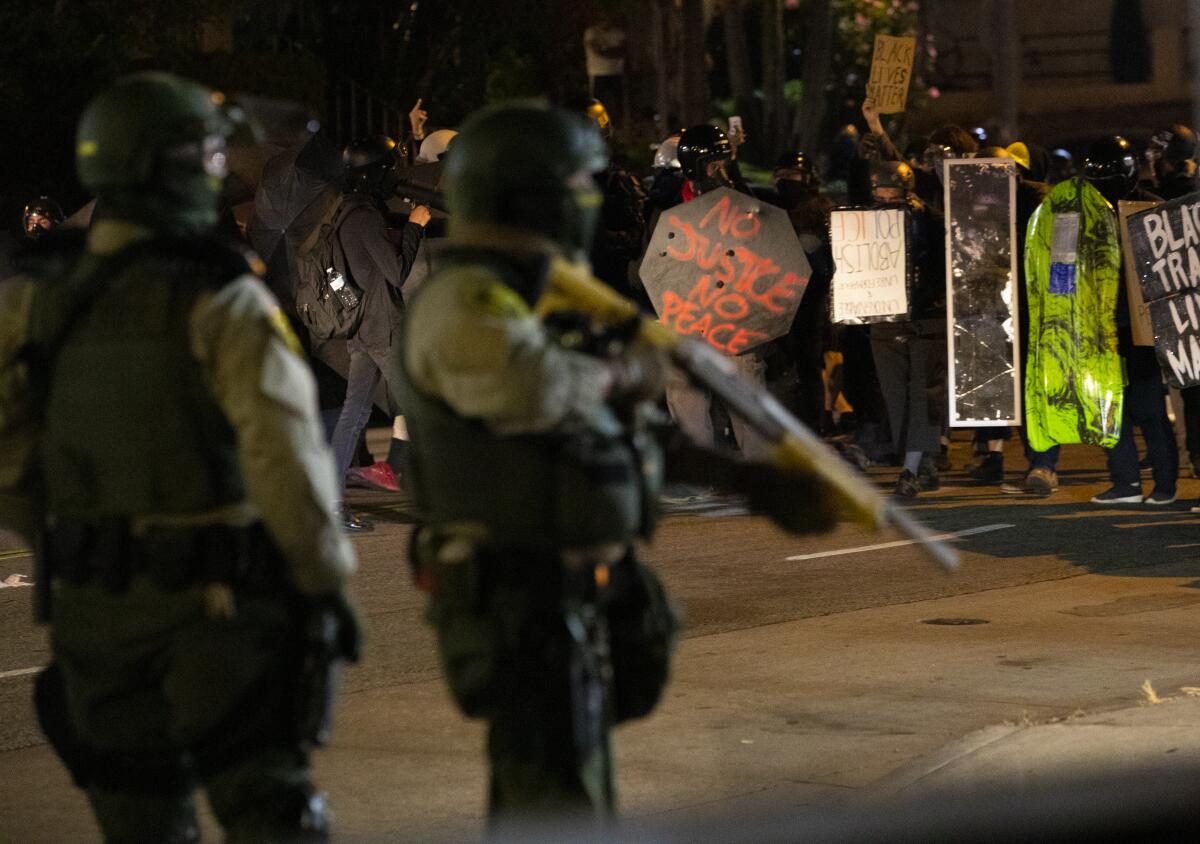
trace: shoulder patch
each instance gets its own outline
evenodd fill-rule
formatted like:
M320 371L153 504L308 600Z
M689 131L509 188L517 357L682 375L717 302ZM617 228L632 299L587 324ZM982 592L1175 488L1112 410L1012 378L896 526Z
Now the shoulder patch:
M511 288L496 280L478 279L464 285L461 291L464 304L473 311L490 316L506 318L520 318L530 316L531 312L524 300Z
M268 315L268 320L274 333L281 338L287 347L296 355L303 357L304 353L302 346L287 317L277 304L276 306L272 307Z

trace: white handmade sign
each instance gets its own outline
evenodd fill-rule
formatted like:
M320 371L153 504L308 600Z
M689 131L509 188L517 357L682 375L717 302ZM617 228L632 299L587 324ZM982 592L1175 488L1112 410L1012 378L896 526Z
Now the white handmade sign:
M909 311L907 246L906 242L907 212L902 208L834 210L831 215L831 241L835 267L832 289L833 322L843 324L858 324L906 319Z

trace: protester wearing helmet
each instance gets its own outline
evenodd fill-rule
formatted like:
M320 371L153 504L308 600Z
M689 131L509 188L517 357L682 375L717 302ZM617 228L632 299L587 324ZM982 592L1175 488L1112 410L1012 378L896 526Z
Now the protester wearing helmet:
M1155 132L1146 149L1145 156L1151 167L1153 180L1148 188L1166 200L1174 199L1196 192L1197 188L1196 174L1197 166L1195 159L1196 143L1195 133L1188 127L1181 124L1173 124Z
M665 210L679 204L683 201L682 191L686 180L678 156L678 148L680 133L674 133L663 140L658 146L653 159L651 175L646 181L648 190L647 237L652 233L659 214Z
M343 150L346 194L336 237L338 248L334 250L334 265L361 294L361 320L346 341L350 357L346 396L331 438L339 478L391 491L399 489L397 475L402 469L406 438L396 386L399 376L396 349L403 312L401 289L409 275L431 214L426 206L415 206L401 228L398 248L388 237L387 202L394 194L399 181L395 142L384 135L356 140ZM389 414L396 419L387 459L366 468L350 469L360 438L369 419L379 381L384 382ZM364 531L372 528L369 522L344 508L343 525L347 531Z
M602 200L593 177L607 165L603 140L578 114L533 104L511 102L478 113L466 121L446 163L449 241L439 272L421 288L409 308L403 346L404 397L412 435L412 490L421 521L413 545L418 582L430 590L429 611L449 688L466 715L489 720L487 750L491 771L489 811L493 825L557 813L605 819L616 810L609 734L612 725L651 711L665 683L676 623L657 578L637 561L633 542L652 531L662 467L660 451L644 422L661 389L665 361L641 341L579 328L558 334L536 308L554 278L587 277L586 257ZM804 518L792 528L817 530L827 523L829 507L813 495L812 480L801 474L790 492L769 493L768 501ZM717 465L738 475L742 464L712 456Z
M773 172L774 188L780 204L787 210L794 229L811 267L810 278L785 344L796 367L798 397L797 408L799 419L815 431L821 430L824 412L824 350L828 325L829 294L834 268L829 233L829 215L834 204L821 194L821 182L813 157L802 151L791 151L780 155Z
M729 188L752 196L750 189L741 179L734 160L734 147L724 132L714 126L703 124L684 130L679 138L678 153L682 171L687 180L682 193L683 202L692 201L706 193L722 188ZM715 443L713 412L724 413L725 409L708 390L695 386L680 373L674 371L666 386L667 404L673 419L692 440L707 447ZM763 344L728 359L743 377L764 385L768 358L778 344ZM740 417L731 414L729 421L737 446L746 458L766 460L770 449L769 443Z
M91 100L79 123L76 142L78 179L97 196L97 212L88 232L57 231L40 238L23 260L24 274L0 284L0 349L24 348L26 359L0 358L0 496L7 496L0 520L36 544L41 613L52 625L52 664L36 681L35 700L43 730L88 798L106 840L191 841L199 837L193 791L200 784L230 840L323 840L328 829L324 803L308 778L308 751L323 736L331 661L358 657L358 629L342 591L355 559L336 522L337 491L314 399L315 384L279 306L251 269L262 263L213 237L225 168L224 143L230 129L213 92L169 74L147 73L123 78ZM315 624L332 633L327 643L305 647L303 630ZM23 425L38 430L37 452L20 451Z
M1093 497L1092 502L1098 504L1131 503L1165 506L1175 501L1178 470L1178 449L1166 411L1162 374L1153 348L1133 345L1130 306L1125 278L1125 264L1122 260L1119 266L1120 275L1116 311L1118 349L1125 362L1127 383L1125 389L1121 431L1118 443L1107 451L1111 488ZM1139 158L1132 144L1122 136L1112 136L1093 143L1088 149L1083 168L1084 178L1102 193L1116 212L1120 200L1153 201L1160 199L1138 185ZM1133 429L1136 424L1145 439L1154 485L1148 497L1143 495L1138 455Z
M644 292L636 276L636 265L647 237L647 213L648 195L638 179L610 157L604 169L595 175L596 184L602 195L601 210L591 249L590 258L595 275L615 290L626 296L641 298ZM589 98L582 108L583 114L596 128L607 144L612 144L613 126L606 109L599 100Z
M26 238L35 240L49 232L64 220L64 215L59 205L53 200L43 195L29 202L24 208L22 218L22 229Z
M911 166L900 161L875 161L871 167L872 193L876 207L897 207L905 210L906 240L912 275L908 320L870 325L871 348L888 415L895 454L903 455L904 467L896 483L895 494L906 499L941 486L935 461L940 453L945 403L936 397L944 390L946 341L945 332L944 232L941 219L915 196L916 178Z
M686 181L683 191L684 202L720 187L729 187L750 194L749 190L742 180L734 159L734 147L724 132L712 125L702 124L685 130L681 133L677 148L677 155Z

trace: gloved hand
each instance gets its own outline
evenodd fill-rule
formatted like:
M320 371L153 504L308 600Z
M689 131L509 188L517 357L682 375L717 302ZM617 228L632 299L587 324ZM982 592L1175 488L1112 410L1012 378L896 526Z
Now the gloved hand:
M617 404L633 404L640 401L657 399L664 391L667 372L670 364L665 351L648 343L635 340L628 345L621 355L611 362L613 381L608 397Z
M828 486L812 473L780 469L769 464L753 462L743 464L736 472L738 490L747 495L751 509L768 516L785 530L795 534L822 533L831 530L839 520L835 498Z
M361 656L363 637L363 630L357 613L343 592L327 596L318 601L314 611L327 614L336 622L336 646L338 655L350 663L357 663Z

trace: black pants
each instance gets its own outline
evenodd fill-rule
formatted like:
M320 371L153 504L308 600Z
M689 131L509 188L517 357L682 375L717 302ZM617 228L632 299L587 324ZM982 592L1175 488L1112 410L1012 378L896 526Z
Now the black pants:
M1120 438L1117 445L1107 451L1109 472L1114 486L1141 486L1141 480L1138 456L1133 430L1134 424L1141 430L1147 446L1147 456L1151 463L1155 489L1170 493L1175 491L1178 474L1178 452L1173 429L1166 412L1162 378L1153 349L1137 347L1126 355L1129 383L1124 392L1124 405Z
M871 347L888 414L895 449L898 456L908 452L938 453L945 412L944 403L938 399L938 385L945 383L945 334L937 331L940 321L922 320L905 323L887 323L871 325Z
M1200 387L1191 387L1179 391L1182 398L1186 432L1186 446L1193 466L1200 466Z

